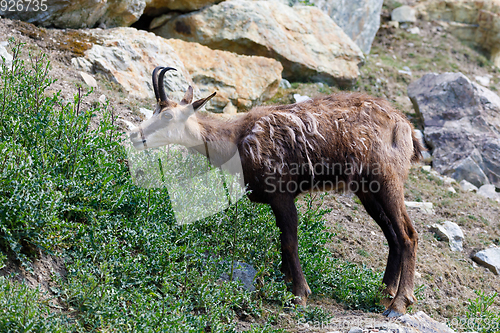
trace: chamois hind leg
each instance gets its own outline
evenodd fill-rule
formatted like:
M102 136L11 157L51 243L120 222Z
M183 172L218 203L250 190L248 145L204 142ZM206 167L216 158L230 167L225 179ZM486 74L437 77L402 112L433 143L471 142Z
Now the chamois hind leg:
M381 228L388 242L389 250L385 272L382 282L384 283L385 287L382 293L385 297L380 302L387 307L391 304L391 300L396 294L400 278L401 260L401 248L399 244L398 239L391 224L382 207L377 201L375 195L369 192L360 192L356 193L368 213Z
M298 304L306 305L307 298L311 293L310 289L303 274L298 255L298 238L297 234L298 220L297 212L293 196L289 195L276 196L270 204L276 218L276 223L281 232L280 236L282 253L282 271L285 270L284 274L288 273L291 278L293 287L292 293L301 298L294 301Z
M396 236L399 246L401 252L399 281L396 294L383 314L389 317L397 317L403 315L409 305L413 304L416 300L413 294L414 286L414 278L416 262L416 253L418 241L418 236L406 211L404 203L404 192L402 183L386 181L387 182L380 182L380 191L373 193L373 195L388 219L390 227Z

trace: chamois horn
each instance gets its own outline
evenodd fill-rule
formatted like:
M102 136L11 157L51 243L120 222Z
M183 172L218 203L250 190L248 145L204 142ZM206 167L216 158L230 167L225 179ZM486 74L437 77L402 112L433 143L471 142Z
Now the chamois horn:
M172 70L176 70L175 68L171 67L166 67L161 70L158 76L158 88L159 92L160 102L164 102L168 101L165 90L164 89L164 76L167 71Z
M159 98L160 98L159 94L158 83L158 72L165 67L160 66L157 66L154 70L152 74L153 87L156 100L156 102L159 102Z

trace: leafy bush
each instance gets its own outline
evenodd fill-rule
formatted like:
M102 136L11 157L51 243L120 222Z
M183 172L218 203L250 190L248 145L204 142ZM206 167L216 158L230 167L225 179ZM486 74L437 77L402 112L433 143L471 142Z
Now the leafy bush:
M81 89L72 102L65 102L58 93L48 97L46 88L53 82L48 75L50 64L44 55L31 55L26 64L20 56L22 45L13 44L14 61L11 68L2 67L0 90L0 246L2 262L7 253L12 253L25 267L30 268L30 261L37 249L67 258L67 275L58 279L59 288L53 290L66 307L62 314L50 314L37 292L2 280L4 290L14 290L12 298L0 293L7 312L0 311L0 322L26 322L23 318L25 312L40 329L31 329L43 332L42 317L56 330L62 327L76 331L168 332L236 331L236 318L252 317L258 322L251 327L253 331L273 332L280 311L297 311L290 303L294 296L289 292L280 272L279 233L269 206L255 204L244 198L224 211L188 225L176 224L167 188L147 189L136 186L131 180L119 133L113 123L112 109L98 103L86 110L80 109ZM315 295L334 298L350 308L377 309L380 274L336 259L325 246L333 235L327 231L323 217L326 212L310 197L304 214L300 214L300 254L305 274ZM257 270L256 290L251 292L243 289L238 281L223 282L220 277L229 272L233 259L249 263ZM24 298L36 305L32 312L17 299ZM309 311L307 317L327 316L317 311Z
M76 96L74 102L66 104L58 94L49 97L45 96L45 91L54 81L48 77L49 65L45 55L30 56L28 65L20 57L22 45L13 45L14 58L11 69L2 64L2 79L0 85L0 192L0 246L9 248L27 268L27 254L36 247L52 252L57 246L64 246L64 242L74 234L75 226L71 221L86 222L104 209L113 207L117 201L109 202L110 192L114 192L127 180L124 176L125 166L117 163L121 149L119 143L111 138L117 134L109 120L111 114L101 106L88 110L80 110L80 97ZM103 118L94 129L91 125L92 118L98 113ZM106 197L101 195L108 189Z

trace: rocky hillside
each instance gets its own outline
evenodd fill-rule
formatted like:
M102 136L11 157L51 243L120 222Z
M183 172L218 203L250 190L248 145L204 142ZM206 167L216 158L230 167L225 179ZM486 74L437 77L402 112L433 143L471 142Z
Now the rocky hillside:
M295 321L285 313L272 327L298 331L381 332L390 325L412 332L448 332L447 328L431 320L427 315L459 332L474 331L495 332L482 322L478 325L467 325L462 321L477 293L500 293L500 138L500 2L496 0L399 0L360 0L345 2L318 0L298 1L257 1L241 0L219 1L82 1L55 1L42 10L0 10L0 53L8 64L12 57L7 42L10 38L25 43L30 51L47 53L51 62L50 75L57 79L47 94L58 92L68 101L76 94L90 92L82 100L81 109L89 108L97 102L108 103L120 128L124 131L150 116L154 101L150 74L156 65L167 65L178 69L167 73L165 83L171 97L179 101L188 85L193 85L195 97L203 97L217 90L217 96L206 107L208 111L234 116L257 105L293 103L301 99L345 90L360 91L385 98L405 113L417 128L428 151L422 164L414 166L406 186L406 206L420 236L415 289L419 303L412 306L411 315L399 322L389 322L380 315L349 310L317 294L310 302L336 318L330 327ZM323 200L323 206L333 210L326 215L329 229L337 235L328 247L336 257L383 271L388 248L383 235L356 198L329 193ZM31 284L50 281L47 265L35 264L38 281L12 261L0 271L3 276L15 271L22 272ZM243 315L237 320L240 330L251 326ZM497 297L490 309L498 315L500 303ZM422 323L436 328L408 328ZM472 322L485 320L472 316Z

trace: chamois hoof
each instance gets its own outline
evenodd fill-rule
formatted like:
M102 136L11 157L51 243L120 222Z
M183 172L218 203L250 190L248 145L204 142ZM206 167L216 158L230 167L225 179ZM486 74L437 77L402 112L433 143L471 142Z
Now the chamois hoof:
M306 285L302 292L295 291L293 292L295 296L296 296L292 302L295 304L299 305L306 306L308 296L312 293L309 287L306 282Z
M293 304L300 305L305 307L307 304L307 296L297 296L292 300Z
M383 312L383 315L389 318L395 318L399 317L403 315L403 313L401 313L392 309L389 308Z

